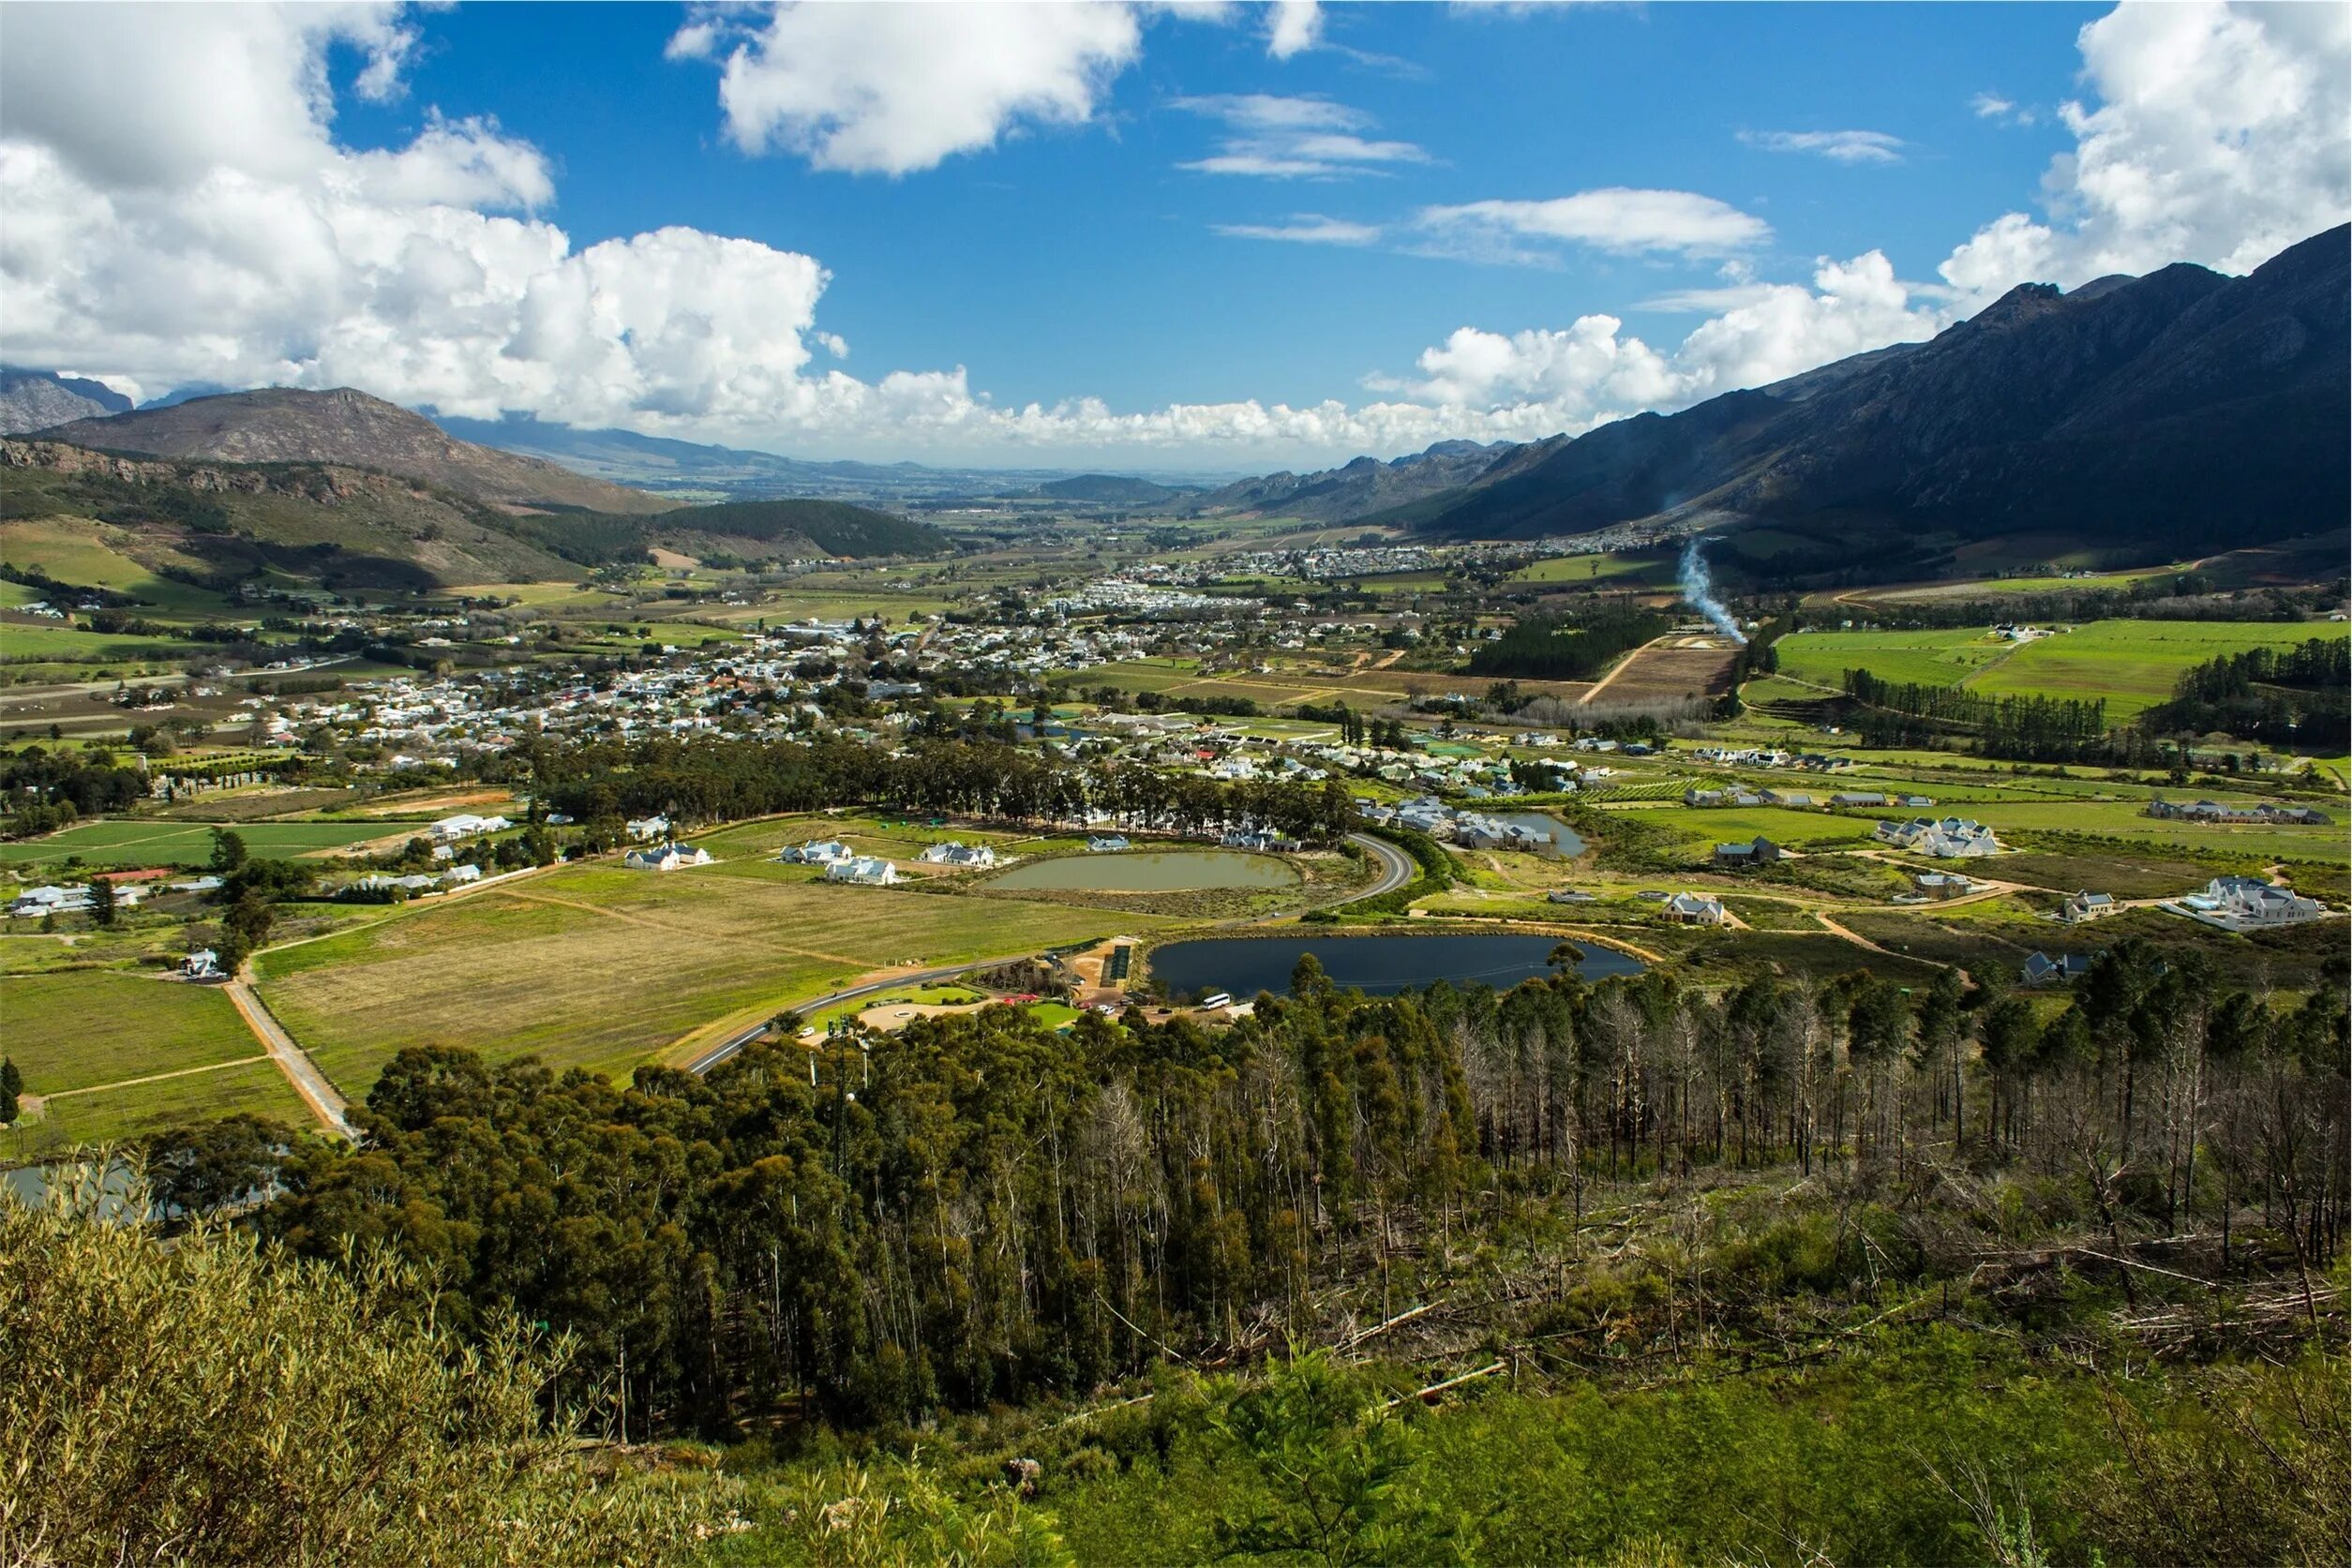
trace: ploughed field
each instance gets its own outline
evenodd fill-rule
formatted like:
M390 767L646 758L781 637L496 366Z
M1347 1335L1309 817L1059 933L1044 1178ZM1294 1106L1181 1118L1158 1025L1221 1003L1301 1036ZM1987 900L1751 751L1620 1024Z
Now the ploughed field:
M1064 857L1020 865L991 879L990 887L1004 891L1033 889L1149 892L1238 889L1279 889L1296 886L1300 878L1285 862L1268 856L1228 850L1142 851Z
M695 1030L729 1019L750 1025L772 1010L914 959L926 966L1040 949L1156 922L1152 918L1005 899L976 900L913 889L828 886L797 869L749 861L758 874L729 874L727 864L669 874L633 872L607 864L569 868L442 903L421 903L371 926L261 955L261 994L346 1097L361 1098L389 1057L406 1046L464 1045L495 1059L533 1053L550 1065L619 1075Z

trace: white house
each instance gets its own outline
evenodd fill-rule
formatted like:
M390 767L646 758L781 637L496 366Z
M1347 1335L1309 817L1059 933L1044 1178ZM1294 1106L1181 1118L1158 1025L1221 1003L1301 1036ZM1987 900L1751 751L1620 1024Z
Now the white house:
M841 841L813 841L797 847L786 847L779 853L778 859L784 862L828 866L845 863L856 858L855 852Z
M985 845L967 846L956 840L929 845L919 858L922 862L964 869L992 869L997 862L997 857L992 847Z
M624 857L624 864L631 869L668 872L681 868L711 864L712 858L703 848L670 842L628 852Z
M632 840L639 843L667 838L671 826L666 814L657 814L642 819L632 819L625 823L625 833Z
M1130 842L1127 837L1117 834L1091 834L1088 839L1086 847L1091 852L1108 852L1122 851L1130 848Z
M1935 821L1918 817L1901 824L1881 820L1873 830L1873 837L1882 843L1917 853L1946 859L1984 857L2000 853L2003 848L1991 829L1968 818L1947 817Z
M887 859L870 857L859 857L828 864L825 874L825 881L867 886L893 886L900 881L895 866Z
M1683 891L1667 900L1662 912L1663 918L1670 923L1721 926L1727 923L1726 912L1719 900L1701 894Z
M17 918L87 911L92 907L92 895L86 887L40 886L21 891L9 905L7 914Z
M482 815L472 814L457 814L433 822L430 831L435 839L446 842L459 838L501 831L510 827L510 820L501 815Z
M2112 895L2084 890L2069 895L2062 902L2060 916L2069 925L2095 919L2116 912L2119 906Z
M217 952L209 948L189 952L184 957L180 972L188 978L213 978L220 976Z
M2228 931L2239 932L2294 924L2326 917L2327 909L2316 901L2256 878L2230 875L2213 878L2202 892L2189 894L2163 907Z

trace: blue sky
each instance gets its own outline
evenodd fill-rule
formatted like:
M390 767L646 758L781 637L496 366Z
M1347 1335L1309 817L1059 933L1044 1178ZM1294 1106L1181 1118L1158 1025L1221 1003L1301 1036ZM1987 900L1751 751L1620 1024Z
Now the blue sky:
M1384 245L1346 247L1223 237L1215 225L1279 225L1301 211L1378 225L1427 204L1546 197L1612 186L1697 190L1766 218L1775 237L1752 256L1760 276L1803 281L1817 256L1883 248L1905 276L1926 276L1985 217L2032 202L2043 167L2071 141L2045 111L2076 89L2075 35L2099 7L1584 7L1487 20L1438 7L1388 4L1341 10L1327 25L1334 40L1399 64L1364 63L1327 49L1273 61L1254 29L1161 22L1147 29L1146 60L1116 80L1099 121L1021 130L997 146L897 177L819 172L788 156L747 157L725 140L709 67L662 57L681 17L668 7L478 6L426 16L405 101L346 109L337 128L362 145L405 143L430 105L450 115L489 113L554 159L560 194L552 213L580 244L678 222L815 255L834 274L819 320L852 344L852 365L966 365L1001 401L1094 394L1119 407L1248 397L1296 402L1355 396L1366 372L1407 370L1419 351L1467 321L1507 333L1600 310L1666 334L1686 321L1641 309L1662 291L1715 282L1715 262L1566 254L1553 269L1431 260ZM1243 93L1320 97L1371 115L1379 137L1413 142L1431 159L1348 179L1268 179L1187 172L1221 140L1214 118L1174 106L1187 99ZM1742 144L1738 132L1873 129L1903 139L1902 164L1854 164ZM2018 128L1977 115L1970 100L1986 91L2045 108L2040 124Z
M2182 258L2239 271L2344 215L2344 9L2016 6L1393 6L1163 11L1106 5L997 10L844 4L780 13L630 5L99 9L122 36L90 48L15 5L0 10L0 137L52 161L1 193L21 215L104 196L117 217L68 254L0 257L7 358L102 375L151 396L174 381L357 383L409 403L607 423L806 454L1244 470L1406 450L1446 435L1520 438L1689 401L1943 326L2027 277L2068 283ZM72 122L117 99L158 137L195 144L169 160ZM229 234L199 203L226 185L250 199L255 233ZM180 288L142 294L159 251L186 261ZM187 82L191 53L218 59L215 95Z

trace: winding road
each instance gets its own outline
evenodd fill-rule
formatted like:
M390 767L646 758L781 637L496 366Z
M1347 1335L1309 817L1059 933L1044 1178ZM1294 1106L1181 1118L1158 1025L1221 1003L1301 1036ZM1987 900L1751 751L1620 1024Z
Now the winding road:
M959 977L969 972L1013 962L1024 954L992 956L950 965L907 970L800 1001L791 1009L808 1014L889 990ZM1348 902L1383 895L1408 884L1417 870L1412 858L1393 844L1368 834L1356 833L1348 838L1382 867L1380 877L1371 887L1352 896ZM740 1053L743 1047L765 1033L768 1025L763 1022L735 1034L688 1061L685 1070L699 1075Z

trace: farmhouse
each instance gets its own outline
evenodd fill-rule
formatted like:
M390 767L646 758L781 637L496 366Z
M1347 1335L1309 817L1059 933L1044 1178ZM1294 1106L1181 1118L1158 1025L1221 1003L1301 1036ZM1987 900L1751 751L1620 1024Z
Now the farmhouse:
M508 819L500 815L486 816L472 814L457 814L438 820L431 825L430 833L435 840L446 843L459 838L501 831L512 826Z
M2324 918L2328 911L2318 902L2256 878L2227 875L2212 879L2201 892L2188 894L2161 907L2234 933L2280 927Z
M2085 890L2068 895L2061 903L2060 918L2069 924L2075 924L2102 918L2116 912L2120 907L2112 895Z
M1815 804L1815 798L1808 792L1766 788L1760 793L1763 803L1787 807L1810 808Z
M1966 875L1955 873L1921 873L1911 879L1918 893L1929 899L1942 900L1959 897L1978 890L1980 885Z
M217 953L212 948L202 948L190 952L184 957L181 966L182 977L192 979L204 979L221 978L221 972L217 966Z
M787 846L779 852L778 859L781 862L830 866L846 862L856 858L849 846L839 841L813 841L799 846Z
M1718 869L1734 870L1776 863L1781 858L1781 848L1767 838L1760 834L1750 844L1730 843L1717 844L1714 850L1714 862Z
M666 814L657 814L640 819L631 819L624 824L626 835L633 841L645 842L667 838L670 831L671 825Z
M997 858L993 848L986 845L967 846L956 840L932 844L922 851L919 858L922 862L966 869L987 869L996 865Z
M670 842L632 851L624 856L624 865L631 869L667 872L688 867L706 865L712 861L709 853L702 848Z
M825 881L863 886L893 886L900 881L895 866L887 859L870 857L859 857L846 860L828 864L825 874Z
M1830 803L1833 807L1845 808L1874 807L1887 804L1887 798L1883 793L1869 791L1838 792L1831 796Z
M1697 893L1685 892L1674 895L1667 901L1662 911L1662 917L1668 923L1721 926L1727 923L1726 911L1718 899Z
M2150 801L2146 814L2155 818L2213 824L2277 824L2324 826L2332 824L2331 815L2311 807L2287 807L2267 802L2245 806L2227 805L2204 799L2190 804L2158 799Z
M1970 819L1948 817L1935 821L1918 817L1901 824L1881 820L1873 830L1873 838L1892 846L1939 858L1973 858L1994 855L2003 851L1992 829Z
M2087 972L2090 965L2090 959L2083 955L2064 955L2056 959L2037 950L2029 956L2021 967L2021 976L2024 985L2037 986L2057 981L2070 981Z

